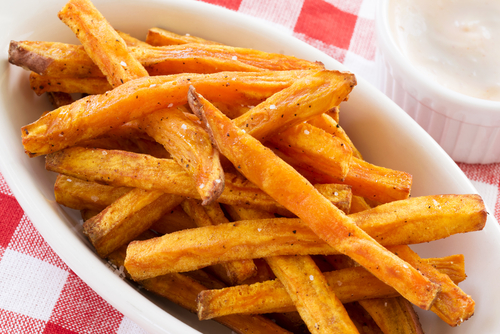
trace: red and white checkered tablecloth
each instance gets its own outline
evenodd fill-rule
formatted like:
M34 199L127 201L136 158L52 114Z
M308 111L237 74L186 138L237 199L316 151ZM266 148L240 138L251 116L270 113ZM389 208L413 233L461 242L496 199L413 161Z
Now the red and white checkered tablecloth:
M96 333L110 333L125 334L146 332L111 306L84 283L54 252L36 230L15 199L4 179L0 174L0 333L43 333L47 334ZM355 73L376 84L374 13L376 0L203 0L203 1L266 20L299 39L308 43L343 63ZM483 197L492 214L499 220L500 216L499 190L500 186L500 164L480 165L458 164Z

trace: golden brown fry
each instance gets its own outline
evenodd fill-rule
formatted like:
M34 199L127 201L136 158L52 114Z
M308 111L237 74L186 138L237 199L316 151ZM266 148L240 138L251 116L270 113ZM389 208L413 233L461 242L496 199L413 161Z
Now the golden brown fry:
M184 167L193 178L197 189L202 199L202 204L205 205L212 203L220 196L224 188L225 182L224 172L220 163L218 151L214 149L209 136L203 127L184 115L182 111L176 108L168 108L159 110L141 120L141 128L159 143L163 145L176 161L180 165Z
M119 247L127 244L149 228L158 219L178 205L184 199L178 196L162 193L164 192L153 190L146 190L135 188L115 201L100 213L96 216L86 221L83 225L83 232L90 240L99 255L104 258Z
M41 95L46 92L59 92L71 94L74 93L84 93L92 95L95 94L103 94L112 89L111 85L107 81L104 77L90 77L86 78L68 77L63 77L43 76L39 75L34 72L31 72L30 77L30 85L32 89L37 95Z
M246 48L240 48L221 45L211 45L195 43L193 44L188 44L164 47L146 48L131 47L131 52L138 61L143 64L151 75L160 75L180 73L213 73L223 71L260 71L267 70L276 71L299 70L320 70L324 68L323 64L308 61L291 56L274 53L269 53Z
M312 74L307 71L282 71L278 72L252 73L223 72L209 75L191 74L140 78L126 83L114 89L103 95L96 95L88 96L77 101L68 106L61 107L47 114L35 122L22 128L23 144L27 153L32 157L57 151L75 144L80 141L96 137L111 129L116 128L132 120L140 118L164 108L174 107L187 103L187 93L189 85L193 84L206 95L216 101L231 101L235 103L261 102L271 95L289 86L299 78ZM227 86L228 79L233 79L231 85Z
M242 314L259 314L279 312L290 312L295 310L292 300L279 280L270 280L264 282L247 285L243 285L216 290L203 291L198 298L198 303L203 305L202 312L198 312L199 319L208 319L219 316L237 313ZM343 304L361 300L379 298L388 298L400 296L396 291L376 278L361 267L353 267L323 273L332 290ZM422 259L432 266L436 261L448 267L447 272L457 271L456 276L462 278L458 283L466 278L459 273L464 270L464 262L458 257L453 256L440 259ZM245 303L240 302L245 299Z
M374 208L350 215L359 227L365 230L371 230L370 234L378 240L384 240L385 245L401 245L415 243L413 237L408 235L408 231L417 231L422 237L426 234L440 236L438 239L457 233L480 230L484 227L487 215L483 201L479 195L437 195L417 197L385 204ZM398 234L396 237L393 229L397 224ZM390 226L394 221L396 225Z
M216 42L207 40L199 37L188 35L190 34L181 35L159 28L150 28L148 32L146 39L147 43L153 46L160 46L177 45L194 43L207 44L211 44L222 45Z
M389 249L399 256L418 268L424 274L435 283L440 284L442 288L431 308L432 311L437 314L440 318L451 326L455 326L459 325L464 321L470 318L474 313L475 303L470 296L465 293L446 275L441 273L432 266L423 262L421 258L406 245L389 247Z
M146 242L134 242L129 245L127 259L127 267L133 277L137 279L173 272L194 270L221 262L252 258L261 258L276 255L338 254L338 251L325 243L298 219L290 219L280 218L237 222L223 225L206 227L174 233ZM379 242L385 246L427 242L447 237L453 234L473 231L483 229L485 220L484 207L475 207L479 197L475 195L452 195L441 197L443 215L438 219L427 219L418 212L426 210L428 201L432 201L433 196L401 201L399 207L392 203L383 205L373 209L373 215L367 214L358 220L359 214L350 215L351 219ZM414 215L419 219L414 219L407 214L414 210L409 207L416 207ZM143 249L149 249L147 254L142 253ZM387 227L384 234L378 234ZM477 220L482 220L483 224L478 224ZM435 213L429 211L429 217ZM449 226L452 219L454 226ZM385 210L386 214L378 214ZM368 222L370 216L373 221ZM446 201L447 196L450 200Z
M346 99L352 89L356 84L355 75L345 72L323 70L297 80L293 85L271 96L265 101L253 108L248 112L234 120L235 125L254 137L261 141L278 131L283 131L303 122L312 117L336 106Z
M265 259L273 271L284 287L311 333L358 333L358 332L342 304L330 288L325 278L310 256L276 256ZM203 312L203 304L199 304L198 312Z
M124 186L149 190L154 189L176 195L201 199L191 176L179 165L173 159L160 159L147 155L115 150L107 150L76 147L72 147L46 156L46 169L52 171L89 181L112 185L120 187ZM225 186L224 190L219 198L219 202L227 204L255 208L289 217L293 215L281 205L249 181L240 176L225 172ZM324 197L344 210L350 204L350 190L343 185L333 185L325 186L317 186ZM157 175L162 175L161 179Z
M131 46L127 48L130 52L130 56L139 64L143 65L150 75L166 75L184 73L214 73L224 71L259 72L264 71L313 70L318 71L324 68L322 64L312 62L281 54L267 53L250 49L240 48L218 45L186 44L176 46L154 47ZM9 52L9 59L10 63L45 76L64 77L102 77L104 73L113 74L101 71L86 53L83 47L61 43L49 42L11 41ZM128 63L124 61L127 66L122 66L128 69ZM118 79L117 84L122 83ZM113 65L108 63L104 65ZM117 64L121 63L120 59Z
M267 149L257 140L239 129L226 117L202 96L196 93L191 85L188 98L190 105L196 115L206 123L207 128L220 152L224 155L235 165L242 165L241 173L254 183L303 220L317 235L342 253L347 255L386 283L392 286L406 298L419 307L426 310L430 308L439 290L439 285L432 282L411 266L384 248L362 230L356 226L352 220L328 201L303 177L295 170Z
M89 0L70 0L63 8L58 15L61 20L72 29L82 44L87 54L105 75L112 87L116 87L124 83L127 79L132 80L136 78L147 76L148 74L141 64L128 52L128 47L123 39L112 27L108 22Z

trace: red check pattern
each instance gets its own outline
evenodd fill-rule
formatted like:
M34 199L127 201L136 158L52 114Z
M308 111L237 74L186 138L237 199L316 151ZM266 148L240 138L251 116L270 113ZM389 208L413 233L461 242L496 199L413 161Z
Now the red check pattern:
M97 333L109 334L147 333L125 317L94 292L72 272L43 239L27 218L0 173L0 333L55 334ZM288 31L292 35L310 44L343 63L354 72L375 84L375 69L374 0L285 0L270 2L266 0L203 0L209 3L263 19ZM496 218L500 220L500 164L482 165L458 164L478 189Z

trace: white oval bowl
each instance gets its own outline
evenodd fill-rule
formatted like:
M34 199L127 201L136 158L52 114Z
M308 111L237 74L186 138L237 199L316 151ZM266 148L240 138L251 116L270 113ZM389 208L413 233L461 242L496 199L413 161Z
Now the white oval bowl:
M0 3L0 13L2 13L0 42L4 50L1 54L0 89L0 165L2 173L20 204L37 229L52 248L82 280L118 310L151 333L232 333L228 329L210 321L198 321L196 316L165 300L148 293L114 274L105 261L99 258L82 233L79 213L59 206L54 200L53 189L56 174L45 171L43 157L31 159L26 156L21 143L20 127L37 119L42 112L51 108L46 99L35 96L29 88L28 74L23 70L7 63L7 53L9 40L41 40L77 43L70 30L58 20L57 14L66 1L31 1ZM392 101L360 77L358 84L347 103L342 106L341 123L367 160L375 164L409 172L414 176L413 196L450 193L476 193L475 189L459 168L432 138ZM322 62L330 69L345 69L341 64L321 52L260 20L221 8L193 1L146 0L142 1L94 0L95 5L114 27L143 39L149 27L159 26L182 34L188 33L232 45L249 47L271 52L283 53ZM500 309L500 286L496 283L499 276L500 232L497 222L490 216L485 230L413 247L423 256L432 257L460 253L465 254L468 279L461 285L477 302L476 315L457 329L449 327L432 313L418 311L426 333L492 333L500 331L500 321L493 311Z
M389 7L391 0L379 0L377 5L376 20L376 31L378 47L377 62L381 72L379 85L384 93L394 101L423 127L444 149L455 161L469 163L489 163L500 162L500 102L476 98L459 93L445 87L432 80L421 70L412 65L400 50L391 30L390 22Z

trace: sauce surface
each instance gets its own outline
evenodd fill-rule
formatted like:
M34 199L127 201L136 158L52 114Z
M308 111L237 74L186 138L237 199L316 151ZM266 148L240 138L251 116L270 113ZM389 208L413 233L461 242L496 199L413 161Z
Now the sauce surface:
M389 4L389 15L391 27L395 39L404 55L418 68L425 70L431 78L448 88L466 95L482 99L500 101L500 0L391 0Z

